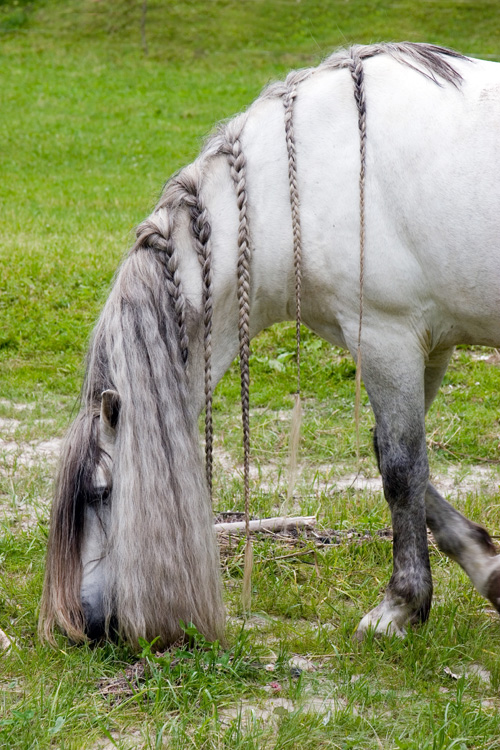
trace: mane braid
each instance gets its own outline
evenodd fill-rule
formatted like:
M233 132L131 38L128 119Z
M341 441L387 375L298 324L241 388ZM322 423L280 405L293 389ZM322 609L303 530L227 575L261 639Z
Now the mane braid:
M211 359L212 355L212 331L213 309L212 276L212 259L210 239L211 235L211 226L208 216L208 212L201 198L198 180L192 178L185 169L175 180L182 191L182 200L188 208L190 216L190 228L193 236L198 257L202 270L204 338L204 363L205 399L205 450L207 483L211 499L212 497L213 473L213 430L212 407L213 396Z
M189 343L187 334L186 315L186 304L179 272L177 252L173 241L171 225L163 226L164 218L161 212L164 206L160 205L154 214L139 225L136 231L137 240L132 249L132 253L144 248L149 248L156 251L166 270L166 280L167 290L172 300L179 332L179 339L182 361L187 369Z
M292 225L295 280L296 322L296 353L297 375L297 389L292 417L289 456L289 474L288 481L287 504L293 495L297 462L297 455L300 433L301 407L300 397L301 393L300 366L301 334L301 293L302 271L302 245L300 215L300 206L297 175L296 150L293 122L294 105L297 94L297 83L296 76L288 79L291 83L287 88L283 97L285 130L288 159L288 171Z
M238 242L237 287L239 311L239 335L242 414L244 459L244 486L246 541L245 558L245 567L242 598L244 610L248 612L250 608L252 555L249 522L249 465L250 443L249 408L249 361L250 345L249 325L250 303L250 251L251 245L248 218L248 203L246 185L246 160L240 141L241 131L236 133L228 128L227 132L228 144L228 158L231 174L236 192L236 197L239 213Z
M363 316L364 271L365 257L365 184L366 162L366 104L364 84L364 74L362 60L357 47L350 49L351 59L350 71L354 84L354 96L358 113L358 124L360 143L359 205L360 226L359 235L359 251L360 255L359 276L359 320L357 350L356 377L355 413L356 437L356 446L358 466L360 457L359 420L361 381L361 344Z
M297 95L297 88L294 83L284 95L283 102L285 113L285 127L288 158L288 171L292 220L293 243L295 278L296 320L296 348L297 370L297 394L300 394L300 336L301 314L301 282L302 248L299 197L297 177L296 152L293 122L294 101Z

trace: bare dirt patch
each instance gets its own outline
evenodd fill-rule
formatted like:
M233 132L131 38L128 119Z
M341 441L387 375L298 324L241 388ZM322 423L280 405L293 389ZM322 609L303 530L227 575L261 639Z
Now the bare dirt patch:
M89 749L91 750L116 750L116 748L121 748L121 750L135 750L140 747L146 747L142 733L138 730L133 730L127 733L117 732L111 732L108 738L104 738L100 740ZM146 746L150 746L149 741Z
M0 401L0 406L15 410L21 412L27 411L31 411L35 409L35 403L19 403L13 402L7 399L2 398Z
M23 439L24 425L21 419L2 417L0 421L0 476L11 482L27 471L39 469L52 473L60 452L61 439L57 437L38 440ZM354 472L351 467L335 466L324 464L312 466L305 459L298 467L294 508L288 508L287 512L292 513L301 499L312 495L341 493L346 491L382 493L382 485L380 477L372 466L364 467L361 472ZM498 491L500 484L499 466L484 465L460 466L451 467L446 473L435 474L431 479L441 493L451 498L473 492L491 494ZM251 480L260 491L287 493L287 473L279 463L272 462L255 464L251 468ZM4 494L0 498L0 508L6 518L21 515L23 526L29 526L39 515L39 505L47 506L49 498L38 498L34 504L17 497L13 508L12 498ZM216 447L214 454L216 471L226 475L243 474L243 467L228 452ZM19 413L31 411L31 404L12 405ZM52 420L39 420L45 424ZM48 423L46 432L51 431Z
M53 438L49 440L33 442L27 442L10 440L0 437L0 454L7 465L19 464L28 467L32 467L44 461L55 464L60 451L61 440L58 438Z
M312 697L299 701L295 701L288 698L276 696L278 697L270 697L259 703L248 701L243 702L233 708L225 710L219 713L219 717L222 723L229 724L240 716L243 724L249 724L255 718L267 723L277 723L285 716L298 711L305 713L310 713L322 715L325 724L340 710L346 709L347 701L339 697L331 698ZM356 716L359 712L353 706L353 711Z
M326 464L312 465L305 460L299 464L297 472L297 493L303 495L342 492L346 490L365 492L382 493L382 482L380 476L373 467L364 468L358 473L344 466ZM500 468L496 465L478 464L465 467L461 465L450 467L447 472L431 473L431 481L444 496L455 497L472 492L481 492L487 494L497 492L500 486ZM255 464L250 468L250 478L261 491L285 491L287 487L287 472L276 462ZM243 466L224 450L217 447L214 451L215 465L223 472L230 474L237 473L243 475Z
M50 433L53 423L52 419L29 421L29 425L21 419L2 417L0 423L0 518L8 523L25 530L37 522L40 517L46 516L51 493L48 487L48 481L54 470L60 451L61 439L57 437L30 439L33 433ZM8 404L21 414L31 412L30 404L15 404Z
M61 448L61 439L57 437L33 440L26 439L27 429L22 417L32 411L33 404L13 404L0 400L0 405L7 405L16 412L15 417L0 417L0 475L10 484L21 476L38 469L46 473L53 473ZM295 499L292 507L287 508L287 513L293 513L299 508L301 499L322 494L342 493L348 491L382 494L382 483L374 465L365 465L360 472L353 471L351 466L333 466L329 464L312 465L305 460L298 465ZM442 472L434 474L432 481L443 495L453 498L472 492L491 494L498 491L500 484L500 468L495 465L480 464L464 467L460 465L450 467L446 473ZM40 505L45 509L49 502L49 497L41 497L29 502L18 495L13 502L12 494L0 494L0 507L5 518L16 519L25 529L40 516ZM254 463L251 467L251 479L255 487L264 492L278 492L285 495L287 488L287 471L283 464L275 460L264 463ZM217 447L214 452L215 471L223 475L243 474L243 466L221 447ZM52 419L35 421L45 434L50 433Z
M0 418L0 456L6 466L18 464L30 467L42 461L47 461L55 463L59 454L61 442L61 438L51 438L47 440L28 441L18 437L24 430L24 424L20 420L11 418ZM49 426L53 420L36 420L35 424ZM21 405L27 408L29 405Z

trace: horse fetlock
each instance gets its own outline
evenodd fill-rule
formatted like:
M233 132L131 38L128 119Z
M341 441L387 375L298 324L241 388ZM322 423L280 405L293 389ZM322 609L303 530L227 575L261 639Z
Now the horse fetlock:
M431 602L432 600L430 596L410 617L410 624L415 626L420 625L426 622L429 617L430 612L431 608Z
M489 533L484 527L476 523L469 521L470 526L469 531L470 536L482 550L483 554L487 555L490 557L496 557L496 549Z
M422 560L405 561L406 564L393 572L387 588L386 597L390 597L393 602L404 603L410 608L412 614L420 611L424 612L430 609L433 591L433 587L429 561L426 554L426 559ZM401 559L397 558L395 552L395 566L396 568L396 558L401 565Z

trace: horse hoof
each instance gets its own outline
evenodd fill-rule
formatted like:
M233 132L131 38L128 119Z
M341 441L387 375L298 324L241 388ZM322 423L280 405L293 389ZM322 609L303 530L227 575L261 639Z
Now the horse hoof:
M353 636L354 639L361 642L369 633L376 637L390 637L395 636L399 638L404 638L406 634L406 629L402 626L398 626L391 617L391 613L386 608L383 603L363 617L356 631Z

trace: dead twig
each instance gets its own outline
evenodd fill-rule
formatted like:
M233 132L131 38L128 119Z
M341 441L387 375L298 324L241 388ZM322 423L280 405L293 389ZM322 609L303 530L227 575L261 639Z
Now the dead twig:
M315 516L284 517L282 516L269 518L253 520L249 522L249 529L251 532L266 531L283 531L296 528L302 528L313 525L316 521ZM224 522L214 524L214 529L219 533L245 532L245 521L236 521L234 522Z

